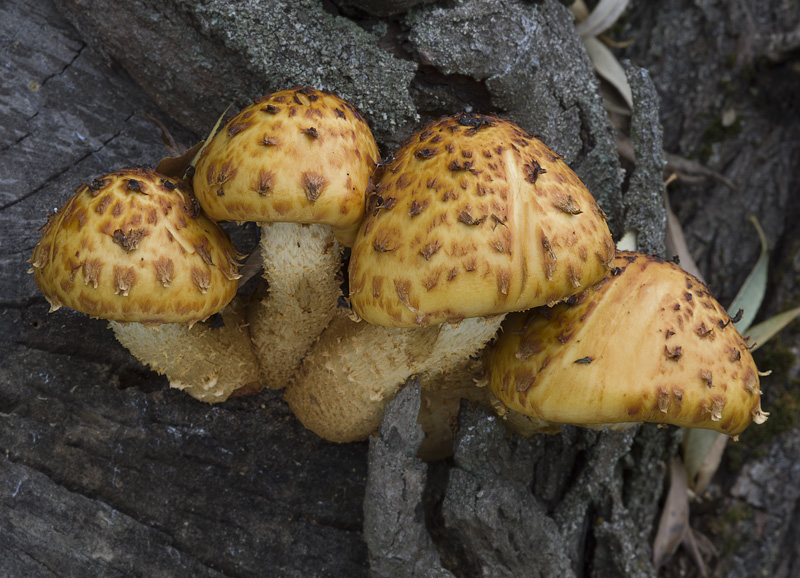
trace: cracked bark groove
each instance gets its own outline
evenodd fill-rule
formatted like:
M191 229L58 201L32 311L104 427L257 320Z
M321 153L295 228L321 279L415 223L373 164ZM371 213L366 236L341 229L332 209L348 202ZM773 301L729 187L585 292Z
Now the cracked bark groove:
M227 18L253 18L246 4L221 0L115 3L99 0L42 2L7 1L0 6L0 46L9 65L2 68L0 104L0 338L0 576L366 576L392 567L382 536L412 537L409 559L424 561L412 575L499 576L525 575L652 576L649 560L665 465L677 448L673 432L649 427L618 435L572 430L526 442L508 439L485 413L464 413L454 459L422 468L410 457L382 470L366 444L329 445L303 430L273 391L211 408L172 390L118 346L104 323L64 310L47 316L47 305L24 270L46 213L61 205L79 183L124 165L155 162L163 155L158 135L140 113L161 118L184 145L196 140L182 124L202 134L228 102L292 84L326 83L347 98L360 99L387 152L426 119L470 107L517 116L528 131L542 133L592 187L617 228L660 218L653 203L661 152L651 116L632 136L643 169L627 189L588 65L562 8L556 2L466 1L454 6L421 4L387 26L363 13L380 3L352 0L335 19L312 0L274 1L305 32L304 47L259 54L293 39L277 35L253 42ZM757 212L773 249L773 271L765 314L776 313L798 300L800 221L799 133L797 57L791 34L800 18L796 2L693 2L674 0L662 3L633 2L619 35L637 40L622 55L648 70L659 98L665 150L701 160L739 185L735 192L717 183L671 190L674 207L688 227L690 245L722 303L728 302L756 259L758 240L745 234L747 214ZM719 545L735 544L710 562L716 576L797 576L800 545L798 458L796 359L792 356L765 384L764 409L784 415L784 430L749 438L746 432L718 482L711 506L692 519ZM397 467L411 482L406 493L379 492L382 471L396 483ZM696 574L681 552L660 575ZM788 331L769 358L798 348L798 332ZM240 248L248 252L257 241L252 228L234 230ZM404 515L365 520L361 506ZM783 38L782 54L770 54L762 38ZM393 441L406 449L415 443L409 429ZM722 113L731 108L741 122L722 126ZM110 36L109 22L125 22L125 35ZM402 73L393 79L370 71L395 67ZM644 238L654 248L661 242L656 226ZM654 111L646 81L638 92ZM465 38L453 21L476 30ZM364 506L368 466L372 488ZM561 50L542 52L550 41Z

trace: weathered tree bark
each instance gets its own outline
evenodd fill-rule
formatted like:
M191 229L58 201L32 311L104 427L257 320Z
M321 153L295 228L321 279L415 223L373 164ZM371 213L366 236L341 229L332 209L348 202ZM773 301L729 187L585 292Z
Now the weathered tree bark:
M416 402L407 394L392 407L368 460L366 444L331 445L303 430L274 391L209 407L171 390L116 343L105 323L63 310L47 316L47 305L24 270L47 212L62 204L80 182L127 164L153 164L162 154L157 133L140 113L155 115L186 145L205 134L228 104L299 83L332 89L361 107L387 154L425 119L467 108L510 116L564 155L598 198L617 237L633 226L647 251L663 252L661 120L666 151L700 160L736 183L736 191L712 180L670 190L704 274L724 304L731 298L757 256L758 239L748 234L747 215L757 213L769 236L774 272L764 316L798 301L800 196L797 31L800 14L797 3L724 2L633 2L625 23L613 31L620 39L637 38L624 52L636 103L630 129L637 165L622 165L589 61L561 3L488 0L441 4L423 3L390 17L381 2L328 3L305 0L114 2L103 0L6 1L0 8L0 37L7 63L0 70L0 221L0 450L0 574L12 576L125 575L222 576L394 575L517 576L653 576L651 555L666 464L678 448L675 431L646 426L624 433L567 430L527 441L507 438L495 417L463 411L454 459L425 467L412 457L418 438L407 414ZM745 433L693 520L720 548L711 566L716 576L797 576L800 527L798 480L798 332L789 331L763 353L762 364L777 371L762 384L771 421ZM240 250L250 251L257 241L253 228L233 229ZM697 572L681 552L662 573ZM399 550L414 567L391 560Z

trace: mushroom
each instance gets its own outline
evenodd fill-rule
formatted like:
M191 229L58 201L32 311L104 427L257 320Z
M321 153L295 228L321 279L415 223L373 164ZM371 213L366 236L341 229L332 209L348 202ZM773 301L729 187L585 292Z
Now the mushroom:
M261 250L268 295L252 301L248 313L251 335L267 386L282 388L292 377L303 355L332 318L340 295L341 245L351 246L364 210L366 190L380 154L369 127L356 108L332 93L305 87L281 91L255 100L214 135L197 160L193 183L200 205L214 220L253 221L261 224Z
M304 425L330 441L362 440L376 430L385 406L410 374L420 374L422 384L448 372L482 348L495 334L504 313L560 301L599 281L606 274L615 250L603 213L585 186L556 153L513 123L494 116L459 114L431 123L407 141L388 164L382 167L353 247L349 266L350 298L355 315L364 320L357 324L345 316L336 319L308 354L294 383L288 387L284 397Z
M759 374L745 340L740 335L728 315L699 280L661 258L629 252L618 252L609 276L592 288L551 309L542 308L508 316L501 335L486 354L485 363L491 391L504 408L533 418L526 433L570 424L601 428L616 424L651 422L715 430L736 437L753 421L761 424L766 418L760 407ZM518 424L525 420L515 415Z
M30 260L36 283L51 305L51 312L63 306L109 321L119 341L151 368L168 376L171 384L204 401L224 401L232 391L258 381L258 366L249 344L242 308L232 307L222 314L225 326L216 330L199 323L225 307L236 296L238 273L237 253L224 231L201 212L188 184L142 167L116 171L80 186L64 206L49 218Z

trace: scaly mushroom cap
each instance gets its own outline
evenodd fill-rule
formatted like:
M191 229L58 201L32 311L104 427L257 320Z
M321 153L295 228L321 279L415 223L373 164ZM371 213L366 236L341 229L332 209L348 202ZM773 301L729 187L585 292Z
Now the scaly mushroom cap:
M544 304L553 304L599 281L606 273L615 250L602 210L574 172L549 148L511 122L490 116L462 114L440 119L409 139L385 168L372 195L352 253L349 270L351 301L355 312L370 323L403 327L458 321L465 318L522 310Z
M203 150L197 163L193 183L198 200L206 213L214 219L239 221L317 223L331 225L339 242L351 246L363 213L366 189L380 155L369 126L355 107L333 94L305 87L281 91L256 100L227 123Z
M234 297L237 290L238 268L236 251L224 231L202 213L187 183L144 168L118 170L80 186L61 210L50 216L30 261L37 285L55 310L63 306L97 317L119 321L133 321L151 324L200 321L220 310Z
M758 371L747 346L727 314L701 282L672 263L654 257L620 251L608 278L564 304L508 316L502 334L485 358L492 393L510 409L545 421L580 425L649 422L710 429L735 437L753 421L762 423L766 417L761 411Z

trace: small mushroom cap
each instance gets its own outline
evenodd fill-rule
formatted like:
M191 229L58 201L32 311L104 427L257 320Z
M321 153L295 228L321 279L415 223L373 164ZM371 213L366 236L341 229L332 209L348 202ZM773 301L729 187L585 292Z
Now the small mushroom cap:
M649 422L710 429L735 437L753 421L762 422L758 372L747 345L728 315L701 282L669 261L630 252L619 252L610 275L593 288L551 309L541 308L507 317L501 336L484 358L492 392L509 409L550 422L579 425Z
M196 166L193 185L200 204L209 216L217 220L272 222L317 223L330 225L341 243L351 246L363 214L366 191L380 155L369 126L356 108L334 94L305 87L281 91L256 100L227 123L203 150Z
M53 310L65 306L92 316L119 321L133 321L151 324L200 321L220 310L234 297L237 290L238 268L237 253L224 231L215 223L202 214L189 186L185 182L167 177L149 169L137 168L117 171L82 185L58 212L50 216L30 261L37 285L51 304Z
M370 323L392 326L417 326L516 311L563 300L600 280L606 273L615 249L602 211L580 179L552 150L511 122L492 116L462 114L437 120L409 139L384 169L367 204L367 212L354 246L349 269L351 300L355 312Z

